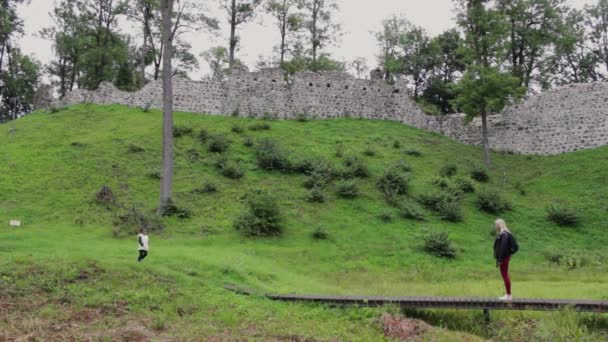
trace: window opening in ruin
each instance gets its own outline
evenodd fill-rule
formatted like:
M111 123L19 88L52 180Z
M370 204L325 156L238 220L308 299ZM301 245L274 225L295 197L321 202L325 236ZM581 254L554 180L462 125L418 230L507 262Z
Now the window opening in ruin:
M309 86L312 87L313 85L313 83L309 83Z

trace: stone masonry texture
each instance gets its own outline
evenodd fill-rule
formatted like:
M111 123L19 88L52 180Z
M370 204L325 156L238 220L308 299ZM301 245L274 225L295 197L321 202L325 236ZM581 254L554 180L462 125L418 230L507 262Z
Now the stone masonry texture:
M479 118L466 123L462 114L435 116L425 114L410 97L405 84L389 85L378 79L362 80L343 73L331 72L317 73L305 71L288 78L280 69L266 69L258 72L236 69L224 81L191 81L178 79L174 80L174 110L219 115L236 115L246 117L271 116L278 119L292 119L303 115L316 119L339 118L346 117L395 121L418 128L442 134L467 144L479 145L481 141L481 123ZM489 143L493 150L524 154L551 155L608 145L608 81L562 86L531 97L519 104L512 105L499 114L489 117ZM122 92L109 83L102 83L96 91L76 90L68 94L65 98L54 102L55 107L84 103L107 104L121 104L136 107L162 108L162 81L153 81L137 92Z

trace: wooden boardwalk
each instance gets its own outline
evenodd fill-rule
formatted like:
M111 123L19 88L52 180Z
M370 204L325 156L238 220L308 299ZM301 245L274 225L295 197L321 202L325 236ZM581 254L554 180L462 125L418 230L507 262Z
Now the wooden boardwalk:
M539 311L558 310L571 306L577 312L608 313L608 300L545 299L531 299L517 298L511 301L503 301L492 298L469 298L447 297L421 297L361 296L340 296L318 295L300 295L290 294L284 295L266 294L262 295L270 300L290 302L316 303L334 306L380 307L386 305L394 305L404 308L412 308L419 309L430 308L453 309L482 309L487 315L489 310L528 310ZM257 295L254 291L244 289L234 285L225 285L226 289L246 295Z

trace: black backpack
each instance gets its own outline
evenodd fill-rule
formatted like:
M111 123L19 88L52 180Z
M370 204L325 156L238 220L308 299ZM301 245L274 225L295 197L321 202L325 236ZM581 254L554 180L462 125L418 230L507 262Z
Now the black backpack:
M513 234L509 234L509 251L511 255L518 253L519 247L516 240L516 239Z

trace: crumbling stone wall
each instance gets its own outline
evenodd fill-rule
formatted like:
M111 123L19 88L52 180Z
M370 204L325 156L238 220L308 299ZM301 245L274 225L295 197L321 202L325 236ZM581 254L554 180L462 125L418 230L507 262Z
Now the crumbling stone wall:
M418 128L439 133L468 144L481 144L481 124L479 118L465 125L464 115L458 114L439 117L427 115L410 99L405 84L388 85L376 77L366 80L356 79L344 73L330 72L323 73L303 72L287 78L281 70L271 69L255 72L237 69L224 81L198 81L174 80L174 110L219 115L261 116L269 115L282 119L295 118L302 114L317 119L348 117L397 121ZM493 149L518 153L548 155L608 145L608 83L575 84L554 89L533 97L520 104L509 107L503 113L490 117L489 143ZM81 103L111 104L115 103L138 107L162 108L162 85L160 81L150 83L138 92L131 93L119 91L110 84L104 83L95 91L75 90L63 99L56 101L55 105L69 105Z

